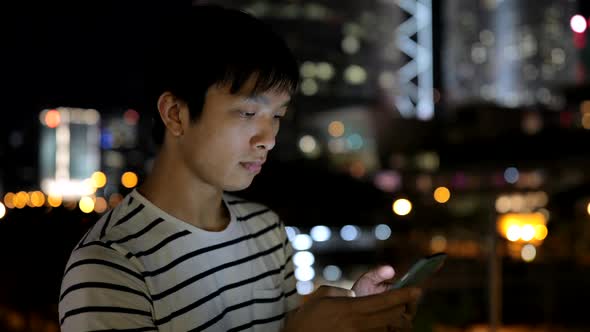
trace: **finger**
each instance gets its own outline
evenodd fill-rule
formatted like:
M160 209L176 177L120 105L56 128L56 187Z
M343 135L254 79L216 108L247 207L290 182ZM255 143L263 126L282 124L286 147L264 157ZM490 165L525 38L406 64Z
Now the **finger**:
M404 306L409 303L417 301L421 294L421 289L411 287L413 288L404 288L381 293L364 297L357 298L350 304L357 308L362 312L371 312L385 310L401 305Z
M356 297L356 296L355 292L349 289L342 288L333 286L322 285L315 291L314 295L320 297Z

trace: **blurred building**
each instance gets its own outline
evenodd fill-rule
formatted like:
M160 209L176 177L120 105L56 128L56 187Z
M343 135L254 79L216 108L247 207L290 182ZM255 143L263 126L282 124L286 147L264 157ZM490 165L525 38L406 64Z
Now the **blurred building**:
M60 107L56 109L45 110L41 112L39 117L41 124L39 165L40 177L40 187L48 195L62 197L68 199L74 199L93 194L95 190L87 180L100 166L100 149L99 145L100 133L99 129L100 123L100 115L96 110Z
M445 97L448 104L454 106L481 101L491 102L508 107L516 107L540 104L558 109L564 105L564 99L560 92L563 87L578 82L578 61L579 55L573 41L575 33L570 29L570 19L578 10L577 0L541 0L503 1L497 0L451 0L445 1L444 16L444 50L442 55Z

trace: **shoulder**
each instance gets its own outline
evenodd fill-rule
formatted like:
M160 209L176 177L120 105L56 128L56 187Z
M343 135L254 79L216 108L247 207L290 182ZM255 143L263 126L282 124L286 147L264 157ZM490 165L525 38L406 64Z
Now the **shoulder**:
M122 277L127 280L131 280L143 282L143 276L141 275L139 267L132 263L125 255L123 251L119 250L116 245L98 240L86 243L76 248L71 252L64 274L64 280L72 279L76 280L95 279L101 279L108 280L114 277L118 279Z

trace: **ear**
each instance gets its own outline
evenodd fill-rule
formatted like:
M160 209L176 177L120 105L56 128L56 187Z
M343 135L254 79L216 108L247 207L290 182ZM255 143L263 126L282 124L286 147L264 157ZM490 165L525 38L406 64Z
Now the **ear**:
M181 136L184 132L182 124L182 104L180 100L170 92L164 92L159 98L157 104L158 110L161 118L167 131L175 137Z

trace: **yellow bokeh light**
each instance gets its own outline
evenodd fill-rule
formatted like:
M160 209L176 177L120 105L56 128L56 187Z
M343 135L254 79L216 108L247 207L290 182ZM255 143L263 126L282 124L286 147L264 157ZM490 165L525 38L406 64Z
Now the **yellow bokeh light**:
M35 191L30 194L29 200L33 207L40 207L44 205L45 203L45 196L42 192L38 191Z
M5 207L11 209L15 208L15 202L16 196L14 193L10 192L8 193L6 193L4 197L4 203Z
M28 192L27 195L28 195L28 199L26 203L27 206L30 207L35 207L34 203L33 202L33 193L35 192Z
M521 227L521 236L522 240L527 241L527 242L533 239L535 235L535 229L533 225L527 224Z
M16 208L20 209L24 208L27 204L29 200L29 196L27 192L21 191L16 194L16 196L14 200L14 204Z
M451 194L449 189L445 187L438 187L434 192L434 199L439 203L447 203L450 198Z
M59 207L62 203L62 198L61 196L53 195L49 195L47 198L47 200L48 204L52 207Z
M6 208L4 204L0 202L0 219L1 219L5 216L6 212Z
M336 137L340 137L344 134L345 130L344 124L340 121L334 121L329 124L328 129L329 134L333 137L338 138Z
M590 113L587 113L582 115L582 119L581 124L582 122L582 127L587 130L590 130Z
M587 208L587 212L590 216L590 203L588 203ZM6 203L6 198L5 201Z
M94 209L94 211L98 213L102 213L106 211L108 207L108 204L105 198L101 197L97 197L95 202Z
M404 216L410 213L412 209L412 205L410 201L406 199L397 199L393 204L393 210L397 215Z
M513 225L509 227L506 233L506 235L507 239L514 242L519 240L521 236L521 227L517 225Z
M546 226L544 225L535 225L535 239L538 240L542 241L543 240L547 237L548 233L548 230Z
M431 251L434 252L441 252L446 250L447 246L447 240L444 236L440 235L435 235L431 240L430 247L431 245Z
M82 197L79 202L79 207L81 211L85 213L89 213L93 211L94 209L95 204L92 198L87 196L83 197Z
M133 172L125 172L121 177L121 183L127 188L132 188L136 186L138 182L138 179L137 175Z
M544 214L537 212L534 213L509 213L500 216L497 223L498 231L504 237L511 241L516 241L521 240L527 242L540 235L538 225L546 226L547 221Z
M98 172L94 172L91 176L92 183L95 188L101 188L105 186L107 182L107 178L105 174L103 172L97 171Z

